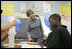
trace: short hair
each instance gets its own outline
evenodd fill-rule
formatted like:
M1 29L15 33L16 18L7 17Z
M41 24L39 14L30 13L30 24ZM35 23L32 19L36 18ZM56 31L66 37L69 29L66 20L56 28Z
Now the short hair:
M34 14L33 10L30 9L26 11L27 18L28 16L29 18L29 16L32 12Z
M1 8L1 15L3 11ZM1 21L2 23L2 20Z
M1 8L1 15L3 11Z
M60 22L61 22L61 18L59 14L53 14L48 18L51 19L49 18L55 19L56 17L59 21Z

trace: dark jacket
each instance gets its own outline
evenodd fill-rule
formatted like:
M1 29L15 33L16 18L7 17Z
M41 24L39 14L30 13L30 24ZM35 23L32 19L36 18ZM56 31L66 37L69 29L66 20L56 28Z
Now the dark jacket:
M47 39L47 48L71 48L71 37L67 29L66 30L67 26L62 25L58 27L53 30L49 35Z

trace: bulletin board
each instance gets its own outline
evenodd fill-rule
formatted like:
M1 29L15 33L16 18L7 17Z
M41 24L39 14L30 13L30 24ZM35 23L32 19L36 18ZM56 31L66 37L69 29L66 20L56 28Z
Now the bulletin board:
M43 2L43 13L50 13L51 11L51 4L49 4L45 2Z
M2 15L6 15L10 16L14 15L14 4L8 3L4 3L2 4L2 8L3 12Z
M71 16L71 5L69 3L67 4L64 3L64 4L59 3L59 11L60 15L65 16Z
M22 18L22 16L21 12L15 12L14 14L15 18Z
M29 18L27 17L25 12L14 12L15 19L16 18Z
M26 8L27 11L27 9L31 9L35 12L34 13L38 14L42 13L43 9L42 11L43 7L42 6L43 3L42 2L38 3L32 2L34 3L28 3L28 4Z

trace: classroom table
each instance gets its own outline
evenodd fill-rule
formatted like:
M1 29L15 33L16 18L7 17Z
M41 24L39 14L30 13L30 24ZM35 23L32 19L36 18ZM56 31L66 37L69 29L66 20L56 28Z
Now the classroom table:
M13 48L47 48L45 46L43 47L39 46L41 45L35 44L28 44L33 42L21 42L19 43L15 43L14 45L15 47ZM3 46L6 48L10 48L8 46L10 45L8 43L4 43Z

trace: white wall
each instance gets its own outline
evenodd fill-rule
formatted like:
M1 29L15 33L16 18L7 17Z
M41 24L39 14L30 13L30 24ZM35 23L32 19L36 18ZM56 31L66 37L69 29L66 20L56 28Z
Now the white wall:
M29 7L29 4L33 3L34 4L39 4L39 6L37 7L42 8L40 10L41 12L43 8L43 4L42 3L43 1L1 1L1 10L2 8L2 3L13 3L15 5L14 10L14 12L26 12L26 10L24 11L20 10L20 4L26 4L26 9L30 8ZM61 4L67 3L65 4L70 3L71 5L71 1L44 1L45 2L49 4L51 4L51 13L58 13L59 15L59 3L63 3ZM7 24L8 22L8 16L1 16L2 24ZM71 33L71 25L67 25L68 24L72 24L71 23L70 21L72 20L68 21L68 23L62 23L64 24L68 26L69 29L67 30L70 30L70 35ZM42 11L41 13L39 15L43 21L45 15ZM62 22L64 22L63 20Z

